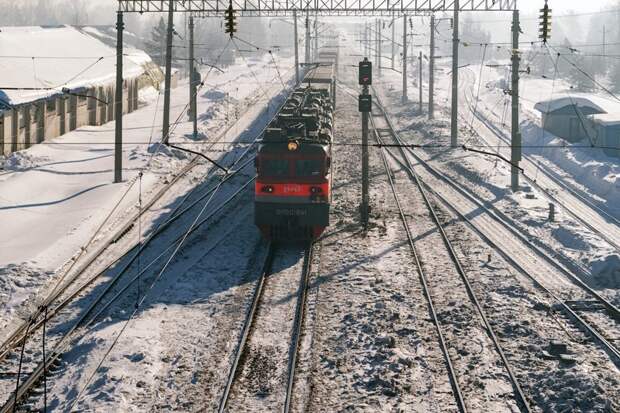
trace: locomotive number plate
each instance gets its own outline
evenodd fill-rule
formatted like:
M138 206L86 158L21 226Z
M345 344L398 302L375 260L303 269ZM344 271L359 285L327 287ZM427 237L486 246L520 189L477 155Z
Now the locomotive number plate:
M303 209L276 209L276 212L275 210L277 216L306 216L307 214L307 210Z
M284 193L300 193L302 189L301 185L291 184L287 184L289 185L284 185L283 190Z

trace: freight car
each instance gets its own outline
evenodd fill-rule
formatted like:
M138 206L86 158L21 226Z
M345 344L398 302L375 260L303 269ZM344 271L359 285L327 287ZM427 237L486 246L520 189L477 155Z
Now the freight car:
M255 184L255 223L266 238L276 240L291 239L304 240L317 238L329 224L329 211L331 200L331 171L335 78L334 65L328 62L324 62L309 70L300 86L296 88L266 129L260 143L255 161L257 176Z

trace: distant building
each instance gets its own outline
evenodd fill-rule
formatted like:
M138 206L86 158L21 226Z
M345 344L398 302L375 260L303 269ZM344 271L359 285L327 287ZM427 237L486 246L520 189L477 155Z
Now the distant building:
M114 119L116 51L83 29L66 26L54 27L3 27L0 32L0 156L24 149L43 140L59 136L84 125L100 125ZM158 87L162 77L159 69L144 52L134 49L126 51L123 63L123 112L128 113L138 109L138 89L149 86Z
M604 109L587 98L574 96L576 97L564 97L536 103L534 108L540 112L542 117L542 127L549 132L572 143L591 138L594 130L588 116L598 114L607 113Z
M542 127L549 132L572 143L583 141L602 148L603 152L609 156L620 158L620 115L617 104L605 100L595 96L589 97L573 95L536 103L535 108L542 114Z
M620 158L620 113L607 113L593 116L592 120L596 128L597 135L596 146L602 147L604 152L609 156Z

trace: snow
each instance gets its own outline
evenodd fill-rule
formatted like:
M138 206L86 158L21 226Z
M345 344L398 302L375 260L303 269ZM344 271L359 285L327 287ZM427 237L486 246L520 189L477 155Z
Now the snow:
M67 26L58 27L1 27L0 32L0 63L3 87L22 88L50 88L54 90L0 90L0 97L5 104L17 105L46 97L58 93L64 86L69 89L102 85L115 80L116 51L95 38L73 27ZM141 64L150 60L144 53L136 50L129 50L130 57L125 57L123 63L123 74L125 78L135 77L143 72Z
M141 96L141 100L149 103L136 111L124 116L123 183L113 184L113 159L114 123L83 127L25 150L11 154L4 162L4 171L0 170L0 218L3 228L0 239L0 287L6 287L0 298L0 328L5 327L17 309L33 299L39 289L52 279L52 275L68 265L90 239L109 214L113 212L96 240L112 232L116 225L136 212L139 185L131 185L140 170L144 171L142 182L142 195L145 202L175 172L188 161L188 154L152 143L161 140L162 96L157 103L159 91L151 90ZM210 99L214 90L208 86L198 94L198 107L201 113L210 112L210 116L201 119L199 133L207 137L218 136L228 123L240 118L245 110L254 113L264 108L255 97L266 92L265 86L282 88L270 57L257 61L256 78L247 72L247 67L242 61L228 68L225 74L212 71L207 80L229 94L229 98L215 101ZM182 81L178 88L172 90L172 120L183 115L171 138L173 142L191 142L191 124L183 114L187 97L187 84ZM230 130L230 141L252 123L245 120ZM279 60L281 71L290 77L291 59ZM193 150L202 150L205 146L198 141ZM118 207L113 207L122 199Z
M558 107L574 99L599 108L607 114L592 115L592 119L601 119L611 121L620 117L620 103L605 93L578 93L571 90L569 85L562 80L541 79L523 74L521 78L521 130L523 141L523 154L532 157L532 163L522 162L527 166L533 166L530 171L537 177L536 169L543 168L552 174L560 177L569 185L604 208L616 218L620 220L620 159L608 156L600 149L591 147L591 142L587 139L583 142L571 143L542 129L540 112L534 108L542 101L550 100ZM502 71L485 67L482 71L482 81L477 109L490 123L509 139L510 114L509 97L504 94L500 84L507 82ZM479 65L463 69L464 87L469 98L469 106L463 102L463 113L470 117L477 93L477 78L480 72ZM450 82L445 77L444 82Z
M545 101L539 102L535 104L534 108L542 113L550 113L560 109L567 106L587 107L599 112L600 113L605 113L605 110L588 99L584 97L576 96L572 95L568 97L563 97Z

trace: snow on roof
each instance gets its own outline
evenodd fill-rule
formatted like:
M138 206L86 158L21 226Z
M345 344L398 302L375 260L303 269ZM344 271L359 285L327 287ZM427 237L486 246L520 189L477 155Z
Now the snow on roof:
M542 113L549 113L554 112L558 110L567 106L575 105L579 107L587 107L591 109L600 113L606 113L606 111L598 105L594 103L591 99L579 96L570 96L564 97L538 102L533 108Z
M596 123L606 126L611 126L620 125L620 113L616 112L615 113L611 113L599 114L593 115L592 118Z
M2 27L0 31L0 100L1 104L16 105L36 100L59 93L62 88L74 89L109 84L115 80L116 51L95 38L75 28L69 26L35 27ZM144 71L140 64L144 57L132 49L128 55L139 55L135 60L126 55L123 62L123 74L125 78L138 76ZM2 88L43 88L43 90L8 90Z

